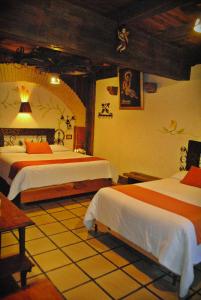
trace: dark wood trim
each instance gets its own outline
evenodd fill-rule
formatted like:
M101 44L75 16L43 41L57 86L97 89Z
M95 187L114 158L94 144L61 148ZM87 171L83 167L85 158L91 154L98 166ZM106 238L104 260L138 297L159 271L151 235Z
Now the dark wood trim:
M131 36L127 53L117 53L116 48L117 39L116 41L118 23L113 20L83 8L77 6L63 0L57 1L49 1L21 0L20 2L15 0L7 0L2 10L0 21L0 35L9 38L14 37L19 41L25 42L33 45L45 47L52 45L56 46L70 54L76 54L88 57L95 62L100 62L100 59L107 63L125 67L131 67L137 70L178 80L189 80L190 76L190 66L188 61L186 61L185 52L183 48L175 47L171 43L161 42L159 39L151 37L147 34L141 35L141 33L134 32L134 28L131 29Z
M55 129L45 128L0 128L0 146L4 146L4 135L17 136L46 136L49 144L54 144L54 139Z
M199 141L197 141L189 140L187 153L186 166L186 170L189 170L191 166L195 166L199 167L200 160L201 154L201 142Z
M200 2L200 0L194 0L196 1L188 0L173 0L175 1L169 0L155 0L153 1L133 1L130 5L125 8L119 9L116 11L112 11L112 14L108 15L116 19L118 16L119 22L120 22L125 24L131 22L146 18L155 16L156 14L160 14L169 10L171 10L179 6L181 7L192 3L193 2L194 4Z
M21 200L21 203L26 203L52 199L70 196L77 195L94 192L98 191L100 188L110 186L113 184L111 179L109 178L100 178L102 179L87 180L78 182L74 182L58 185L44 187L31 189L21 192L20 196Z

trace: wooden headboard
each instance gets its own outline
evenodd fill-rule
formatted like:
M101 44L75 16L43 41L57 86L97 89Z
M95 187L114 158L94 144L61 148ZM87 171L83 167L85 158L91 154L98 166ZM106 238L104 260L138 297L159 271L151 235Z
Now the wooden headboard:
M189 170L191 166L195 166L199 167L200 163L201 155L201 142L197 141L189 140L187 153L186 164L186 170Z
M0 146L4 146L4 136L10 136L12 140L12 137L21 136L46 136L46 139L49 144L54 144L54 141L55 129L49 128L0 128Z

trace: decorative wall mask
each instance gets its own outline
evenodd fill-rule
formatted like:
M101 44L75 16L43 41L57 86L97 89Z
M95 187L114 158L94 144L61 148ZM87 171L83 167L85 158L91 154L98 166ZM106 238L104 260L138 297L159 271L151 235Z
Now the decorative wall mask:
M98 113L98 117L108 117L112 118L113 117L113 113L110 112L110 103L102 103L101 106L102 107L101 112Z
M144 90L148 93L155 93L157 90L157 84L152 82L148 82L144 83Z
M118 87L110 86L107 87L107 91L108 91L110 95L117 95L118 93Z
M68 130L72 129L72 126L71 121L74 121L75 120L75 116L69 117L71 116L68 116L67 114L66 119L63 114L62 114L60 118L63 122L64 121Z
M116 51L121 53L121 52L125 51L128 45L128 38L129 32L126 28L125 25L121 25L118 29L117 33L118 37L119 43L116 49L116 50L118 50Z

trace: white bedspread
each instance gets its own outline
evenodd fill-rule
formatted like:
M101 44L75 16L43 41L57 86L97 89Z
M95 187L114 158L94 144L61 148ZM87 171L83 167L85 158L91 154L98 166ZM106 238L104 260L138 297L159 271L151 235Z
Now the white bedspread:
M87 155L83 155L72 151L67 151L63 152L57 152L50 154L38 154L16 153L0 153L0 168L1 172L0 176L4 178L10 186L10 190L8 196L10 200L14 199L18 193L27 189L32 188L52 185L78 181L102 178L112 178L110 162L106 160L102 160L61 164L41 165L24 167L24 168L20 170L12 181L9 177L9 173L11 164L17 161L27 161L42 160L61 159L87 157Z
M84 218L84 224L89 230L93 225L94 221L97 220L153 255L158 259L160 263L176 274L181 275L180 286L180 297L184 297L188 292L188 290L194 279L194 272L193 265L201 262L201 245L197 245L195 232L193 224L187 219L181 216L143 202L126 195L111 188L102 188L96 194L92 200ZM139 185L196 205L201 206L201 189L187 185L181 184L179 180L175 178L169 178L160 180L137 184Z

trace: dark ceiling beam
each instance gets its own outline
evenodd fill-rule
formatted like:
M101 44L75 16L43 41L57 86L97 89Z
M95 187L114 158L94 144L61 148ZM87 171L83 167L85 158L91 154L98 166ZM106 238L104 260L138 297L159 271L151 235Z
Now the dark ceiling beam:
M8 38L13 36L22 41L28 42L37 46L50 47L53 45L62 49L67 53L81 55L88 57L94 62L98 62L102 61L126 67L131 67L137 70L178 80L188 80L190 76L190 66L187 58L182 48L177 48L144 34L140 34L132 30L129 37L129 42L128 49L122 53L116 53L117 42L116 37L117 23L110 19L80 7L71 4L63 0L45 0L41 1L37 0L9 0L0 2L0 33Z
M110 17L117 19L118 19L119 23L123 24L127 24L134 21L139 21L140 19L144 19L149 17L153 17L155 15L163 13L167 11L175 8L179 6L184 7L188 5L196 5L196 3L200 3L200 0L155 0L151 1L143 0L138 0L136 1L132 1L129 6L127 5L125 9L123 8L116 11L113 11L110 15Z

